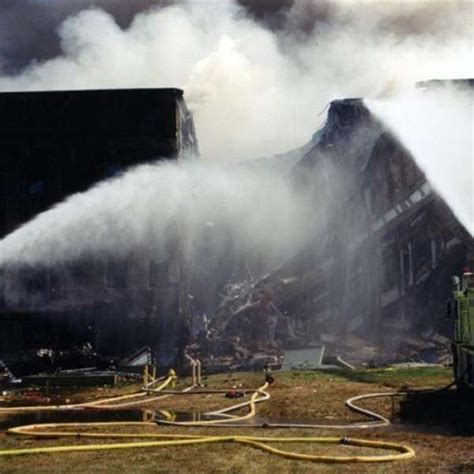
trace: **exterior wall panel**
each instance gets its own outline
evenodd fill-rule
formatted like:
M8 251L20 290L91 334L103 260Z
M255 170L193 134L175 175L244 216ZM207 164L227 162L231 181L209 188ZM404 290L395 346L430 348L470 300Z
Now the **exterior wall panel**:
M138 89L132 90L70 91L18 93L0 93L0 177L0 235L4 236L37 214L71 194L85 190L97 182L112 176L133 165L156 159L179 159L184 152L197 154L197 142L192 118L184 103L182 91L177 89ZM162 262L157 266L154 255L147 251L135 253L123 259L92 258L51 267L1 269L0 332L10 337L0 339L0 353L45 347L59 348L89 342L99 351L108 354L123 354L145 345L151 345L158 351L160 345L168 344L172 323L163 320L181 319L177 286L179 273L172 280L169 275L170 265L177 266L180 255L177 248L171 262ZM37 337L31 337L30 331L35 332Z

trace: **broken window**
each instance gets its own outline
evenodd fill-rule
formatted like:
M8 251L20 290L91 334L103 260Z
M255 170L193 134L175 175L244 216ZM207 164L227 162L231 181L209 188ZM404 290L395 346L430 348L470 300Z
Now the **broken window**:
M415 282L418 283L424 280L428 275L431 269L432 265L432 254L431 241L428 237L419 236L419 238L414 241L414 272Z
M382 287L384 291L395 287L398 288L400 272L399 271L399 254L398 249L395 243L392 243L389 247L384 250L382 255L383 267L382 272L383 278L383 282Z
M405 243L400 250L400 285L402 292L406 291L408 287L413 284L413 273L412 250L412 246L411 242Z

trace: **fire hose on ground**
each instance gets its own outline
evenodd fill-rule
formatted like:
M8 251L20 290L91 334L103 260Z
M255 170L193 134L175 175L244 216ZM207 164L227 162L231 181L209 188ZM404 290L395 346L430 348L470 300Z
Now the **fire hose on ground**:
M127 400L144 397L149 393L146 391L147 385L141 391L115 397L108 398L75 404L59 405L41 405L29 406L7 407L0 407L0 414L5 413L13 414L18 413L48 411L56 411L79 410L91 408L102 409L120 409L153 401L164 397L161 395L151 399L120 403L121 404L108 405L118 401ZM174 379L172 376L164 379L156 379L151 383L155 384L160 381L164 382L154 390L160 392L172 383Z
M144 427L157 427L157 422L97 422L95 423L57 423L19 426L8 430L8 434L27 436L35 438L61 438L65 437L78 438L111 439L142 439L147 441L43 447L0 450L0 457L34 454L150 448L220 443L235 443L252 447L288 459L331 463L384 462L404 460L415 457L415 452L411 447L395 443L351 438L329 437L263 437L234 435L198 435L151 433L119 433L71 431L49 431L53 429L77 429L105 427L109 428ZM276 428L307 428L330 429L365 428L385 426L391 423L388 419L379 414L355 405L355 401L375 397L400 395L400 392L381 393L355 396L345 402L350 409L373 418L372 422L341 425L299 424L277 424L252 425L237 423L255 417L257 404L270 399L270 394L266 391L270 384L266 383L257 389L245 390L252 393L250 400L206 414L222 418L208 420L180 422L160 420L159 423L176 426L211 427L227 427L254 428L260 426ZM175 381L176 375L171 375L155 388L158 378L144 384L141 392L90 402L72 405L65 405L66 409L100 409L123 408L133 405L144 404L171 395L201 393L222 393L222 390L194 390L197 380L193 375L193 385L182 391L164 389ZM283 450L268 445L272 443L311 443L334 444L395 451L395 453L370 456L333 456L306 454ZM61 406L41 407L22 407L0 408L0 413L8 410L21 409L61 409ZM250 409L245 415L233 415L229 413L246 407ZM118 404L110 405L112 403L137 397L142 399ZM151 393L161 394L149 399L140 398Z

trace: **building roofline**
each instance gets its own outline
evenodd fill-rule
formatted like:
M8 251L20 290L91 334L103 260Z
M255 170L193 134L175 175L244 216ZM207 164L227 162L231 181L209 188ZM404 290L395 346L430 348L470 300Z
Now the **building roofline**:
M69 94L73 95L77 94L102 93L137 92L153 92L170 94L168 93L175 93L181 97L184 93L182 89L176 88L144 88L139 87L135 88L118 88L90 89L64 89L50 90L6 91L0 91L0 96L9 95L41 95L45 94L52 95Z

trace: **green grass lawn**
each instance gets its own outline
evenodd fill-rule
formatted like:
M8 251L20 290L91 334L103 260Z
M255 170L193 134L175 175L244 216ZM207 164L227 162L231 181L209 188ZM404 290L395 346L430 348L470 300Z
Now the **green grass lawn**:
M143 428L137 427L135 432L152 432L231 435L240 434L263 436L349 436L376 440L380 439L410 445L418 452L415 460L386 464L350 464L342 465L320 464L288 460L245 446L233 444L221 444L112 451L67 453L0 458L0 473L57 472L63 473L116 472L142 472L199 473L203 472L268 473L332 472L441 472L464 469L474 466L473 442L470 436L453 436L442 431L402 425L394 418L395 424L389 428L378 429L333 431L329 430L282 430L259 428L188 428L159 426ZM451 381L451 370L447 368L425 368L318 372L312 371L290 372L275 372L275 383L270 389L271 399L257 406L257 416L273 420L284 418L294 421L323 420L329 423L360 421L363 417L348 411L344 406L344 400L352 396L370 392L389 391L398 388L442 387ZM182 396L170 397L155 404L154 409L166 408L184 411L198 405L202 410L213 409L233 403L221 395L204 395L198 400ZM52 439L37 440L0 434L0 448L13 448L111 442L110 440ZM210 388L227 388L237 383L245 387L257 387L263 383L263 373L228 373L206 377L205 381ZM291 449L300 452L334 455L349 454L370 454L370 450L343 446L295 445ZM389 417L393 415L393 399L383 398L363 403L369 408L376 410ZM86 390L75 394L76 400L98 396L105 391L97 393ZM105 390L108 397L114 391L122 393L127 391L127 387ZM184 387L189 383L189 379L182 379L179 386Z

